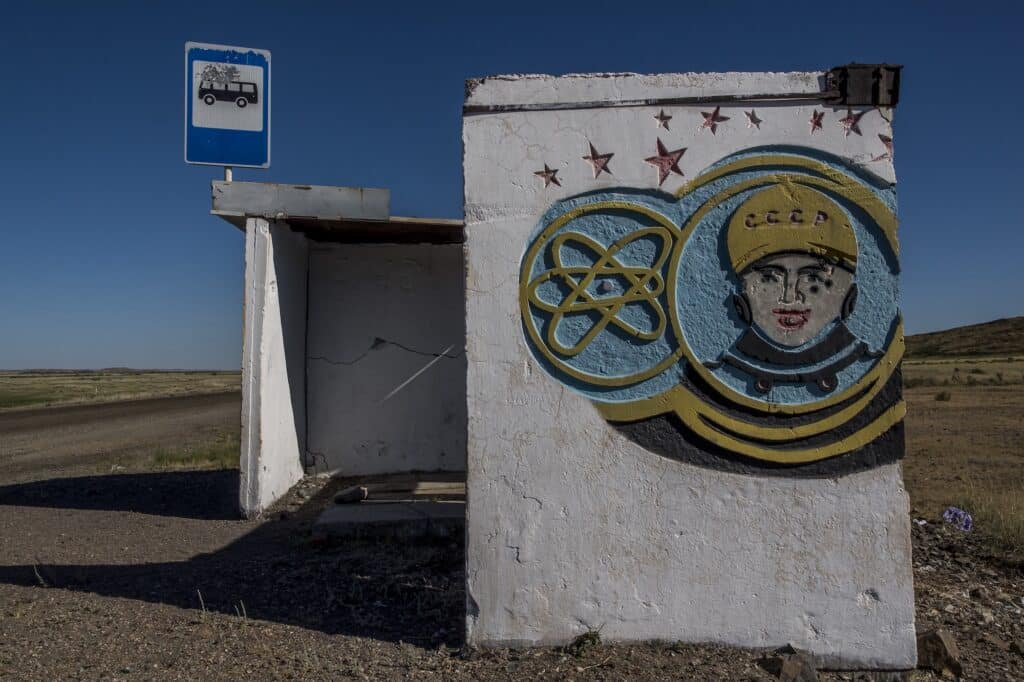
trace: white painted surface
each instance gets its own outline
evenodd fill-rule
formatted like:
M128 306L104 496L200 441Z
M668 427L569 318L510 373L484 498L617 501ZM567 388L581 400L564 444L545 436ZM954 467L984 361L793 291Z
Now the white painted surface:
M305 341L306 278L308 254L306 237L291 231L285 223L249 217L246 227L245 315L243 349L243 387L240 498L241 510L249 517L257 516L303 477L302 455L305 445L304 353Z
M658 74L614 73L570 74L556 78L545 74L496 75L481 79L466 99L466 105L514 105L528 103L573 102L603 102L612 103L630 100L772 94L816 94L824 89L823 72L715 72L709 73L680 73Z
M715 641L753 647L793 644L832 666L911 668L916 660L908 500L897 464L837 479L801 480L756 477L706 470L649 453L609 428L587 399L561 386L536 365L524 343L518 308L518 270L527 239L542 212L558 198L610 186L657 187L656 170L642 160L654 154L658 137L671 149L688 148L681 162L686 178L672 176L661 189L672 192L717 159L744 148L769 144L802 144L842 155L892 181L891 162L869 160L884 152L877 134L892 135L887 112L871 111L861 119L861 135L844 136L837 120L847 113L811 104L722 106L729 119L714 135L698 127L712 105L666 108L673 117L668 131L656 127L657 107L615 108L467 116L464 123L467 241L467 402L468 406L467 639L473 645L559 643L595 627L605 640L664 640ZM809 84L818 74L685 74L644 77L489 78L472 93L469 103L520 103L765 92L789 92ZM613 154L612 175L594 179L587 161L588 143ZM558 170L562 186L545 187L534 173L546 164ZM826 111L824 131L809 133L812 110ZM746 127L743 111L754 108L763 122L760 130Z
M466 433L463 245L397 245L313 244L310 256L309 342L308 346L309 454L317 471L335 471L345 476L407 471L464 470ZM430 363L434 363L405 386L401 385Z

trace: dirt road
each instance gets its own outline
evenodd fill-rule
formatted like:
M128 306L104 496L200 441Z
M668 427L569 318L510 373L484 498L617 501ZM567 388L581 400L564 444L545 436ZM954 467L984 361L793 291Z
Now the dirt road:
M225 393L14 411L0 413L0 482L11 483L31 479L59 477L97 471L99 467L130 460L138 455L183 448L193 444L207 442L221 432L239 429L241 395L237 390Z

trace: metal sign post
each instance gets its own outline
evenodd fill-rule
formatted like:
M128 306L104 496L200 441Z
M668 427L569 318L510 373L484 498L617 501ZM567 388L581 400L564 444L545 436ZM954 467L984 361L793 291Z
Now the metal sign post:
M225 181L231 181L232 167L269 168L270 161L270 51L260 49L189 42L185 44L185 163L225 166Z

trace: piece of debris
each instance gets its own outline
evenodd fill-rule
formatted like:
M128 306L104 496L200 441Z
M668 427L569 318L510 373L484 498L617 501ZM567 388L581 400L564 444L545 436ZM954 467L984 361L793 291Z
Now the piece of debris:
M917 643L918 653L918 668L929 669L941 675L944 671L948 671L958 678L962 675L963 669L959 649L951 634L943 629L925 631L918 635Z
M789 644L775 651L772 655L761 658L758 662L759 666L782 681L787 682L816 682L818 678L816 667L811 659L806 653L798 651Z
M1018 655L1024 656L1024 639L1019 639L1012 642L1009 646L1009 651Z
M465 499L465 480L452 480L452 475L428 475L399 475L383 477L379 480L370 480L354 481L349 485L336 493L333 499L336 504L350 504L368 500L377 501L385 500L398 501L405 501L427 499Z
M949 506L943 514L943 520L947 523L952 525L962 531L969 532L973 529L973 519L970 513L957 507Z
M583 656L586 651L592 648L599 646L601 642L600 630L589 630L574 638L571 643L564 648L565 653L572 655L578 658Z
M998 636L992 633L985 633L979 640L987 643L1004 652L1010 650L1010 644Z
M340 491L334 496L333 500L335 504L346 504L360 502L367 499L369 495L369 490L366 486L357 485L345 488Z
M969 596L973 599L983 601L987 601L989 598L989 593L986 587L982 585L978 585L970 589Z

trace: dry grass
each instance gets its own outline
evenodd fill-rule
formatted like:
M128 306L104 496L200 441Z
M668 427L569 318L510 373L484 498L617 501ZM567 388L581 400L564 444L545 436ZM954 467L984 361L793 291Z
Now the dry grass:
M82 403L112 402L133 399L178 396L221 392L240 389L240 372L173 372L122 370L66 371L0 371L0 410Z
M1008 482L998 489L993 489L991 485L968 483L962 499L958 506L969 511L972 515L975 529L987 542L995 552L1017 562L1024 562L1024 477L1019 477L1014 481Z
M1024 316L1018 317L994 320L986 323L971 325L925 334L919 334L907 337L908 358L944 356L948 357L1020 355L1024 352Z
M235 469L239 468L240 448L240 434L236 432L218 434L212 442L197 447L174 451L159 451L152 456L149 468L158 470L177 469Z
M984 386L1017 385L1024 384L1024 357L1016 356L1003 356L986 358L934 358L905 360L903 364L904 384L906 388L916 388L922 386L938 387L983 385Z
M908 412L907 421L907 455L904 465L904 477L915 515L936 519L950 504L966 509L974 516L976 533L988 540L993 550L1005 555L1024 556L1024 377L1024 360L1000 358L955 358L941 361L907 361L904 367ZM950 380L954 370L962 379L954 383Z

